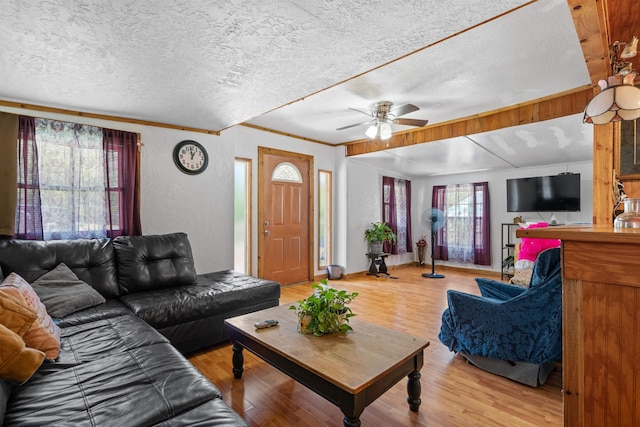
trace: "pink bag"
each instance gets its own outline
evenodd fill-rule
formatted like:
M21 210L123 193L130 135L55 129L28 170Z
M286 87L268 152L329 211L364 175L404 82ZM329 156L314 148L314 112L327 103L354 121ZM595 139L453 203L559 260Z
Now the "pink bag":
M518 260L527 260L533 262L535 262L537 255L544 250L551 248L559 247L562 242L558 239L527 238L522 238L520 250L518 256ZM522 228L543 228L548 226L546 222L541 222L521 227Z

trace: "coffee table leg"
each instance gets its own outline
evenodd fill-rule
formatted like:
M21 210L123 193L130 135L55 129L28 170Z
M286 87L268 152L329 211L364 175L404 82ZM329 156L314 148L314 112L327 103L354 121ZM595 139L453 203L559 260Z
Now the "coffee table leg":
M243 351L243 347L234 341L232 349L233 349L233 354L232 359L233 369L232 369L235 379L240 379L244 370L243 368L244 360Z
M419 371L414 371L408 375L407 392L408 394L407 401L410 407L410 411L417 412L421 403L420 394L421 396L421 388L420 381L421 375Z

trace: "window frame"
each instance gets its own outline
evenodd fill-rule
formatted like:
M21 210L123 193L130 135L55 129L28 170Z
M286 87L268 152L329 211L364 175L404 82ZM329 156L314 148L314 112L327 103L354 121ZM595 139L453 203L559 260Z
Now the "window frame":
M333 251L332 250L333 241L332 234L332 220L333 206L332 202L333 190L333 180L332 171L319 169L318 172L318 232L317 257L318 269L326 269L332 262ZM323 175L327 177L326 189L322 189ZM322 218L323 200L325 205L325 213L326 217L324 223ZM322 241L323 232L325 237L324 248ZM323 262L323 248L324 250L324 257L326 262Z

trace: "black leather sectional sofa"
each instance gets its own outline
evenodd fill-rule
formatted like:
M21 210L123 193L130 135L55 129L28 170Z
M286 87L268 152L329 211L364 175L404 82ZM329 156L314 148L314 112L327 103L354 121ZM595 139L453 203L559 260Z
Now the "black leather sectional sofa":
M192 366L182 354L227 341L224 319L279 304L280 285L276 282L259 279L229 270L199 275L195 273L189 240L183 232L165 235L120 237L110 240L36 241L0 240L0 268L4 278L13 271L31 283L63 262L79 279L89 284L106 299L105 303L78 311L58 320L61 331L61 351L56 361L46 361L23 386L0 380L0 426L247 426L241 417L225 404L218 389Z

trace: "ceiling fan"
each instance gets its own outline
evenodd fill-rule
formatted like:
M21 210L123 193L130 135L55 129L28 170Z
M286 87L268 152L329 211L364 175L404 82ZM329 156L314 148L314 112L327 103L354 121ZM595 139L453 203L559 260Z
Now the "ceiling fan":
M353 124L336 129L337 130L342 130L365 124L370 124L366 132L366 136L372 139L379 137L384 140L389 139L392 134L391 124L396 124L420 127L425 126L429 120L411 119L398 117L419 110L419 107L412 104L408 104L392 109L393 103L388 101L380 101L370 104L370 113L353 108L349 108L355 111L371 116L371 120Z

